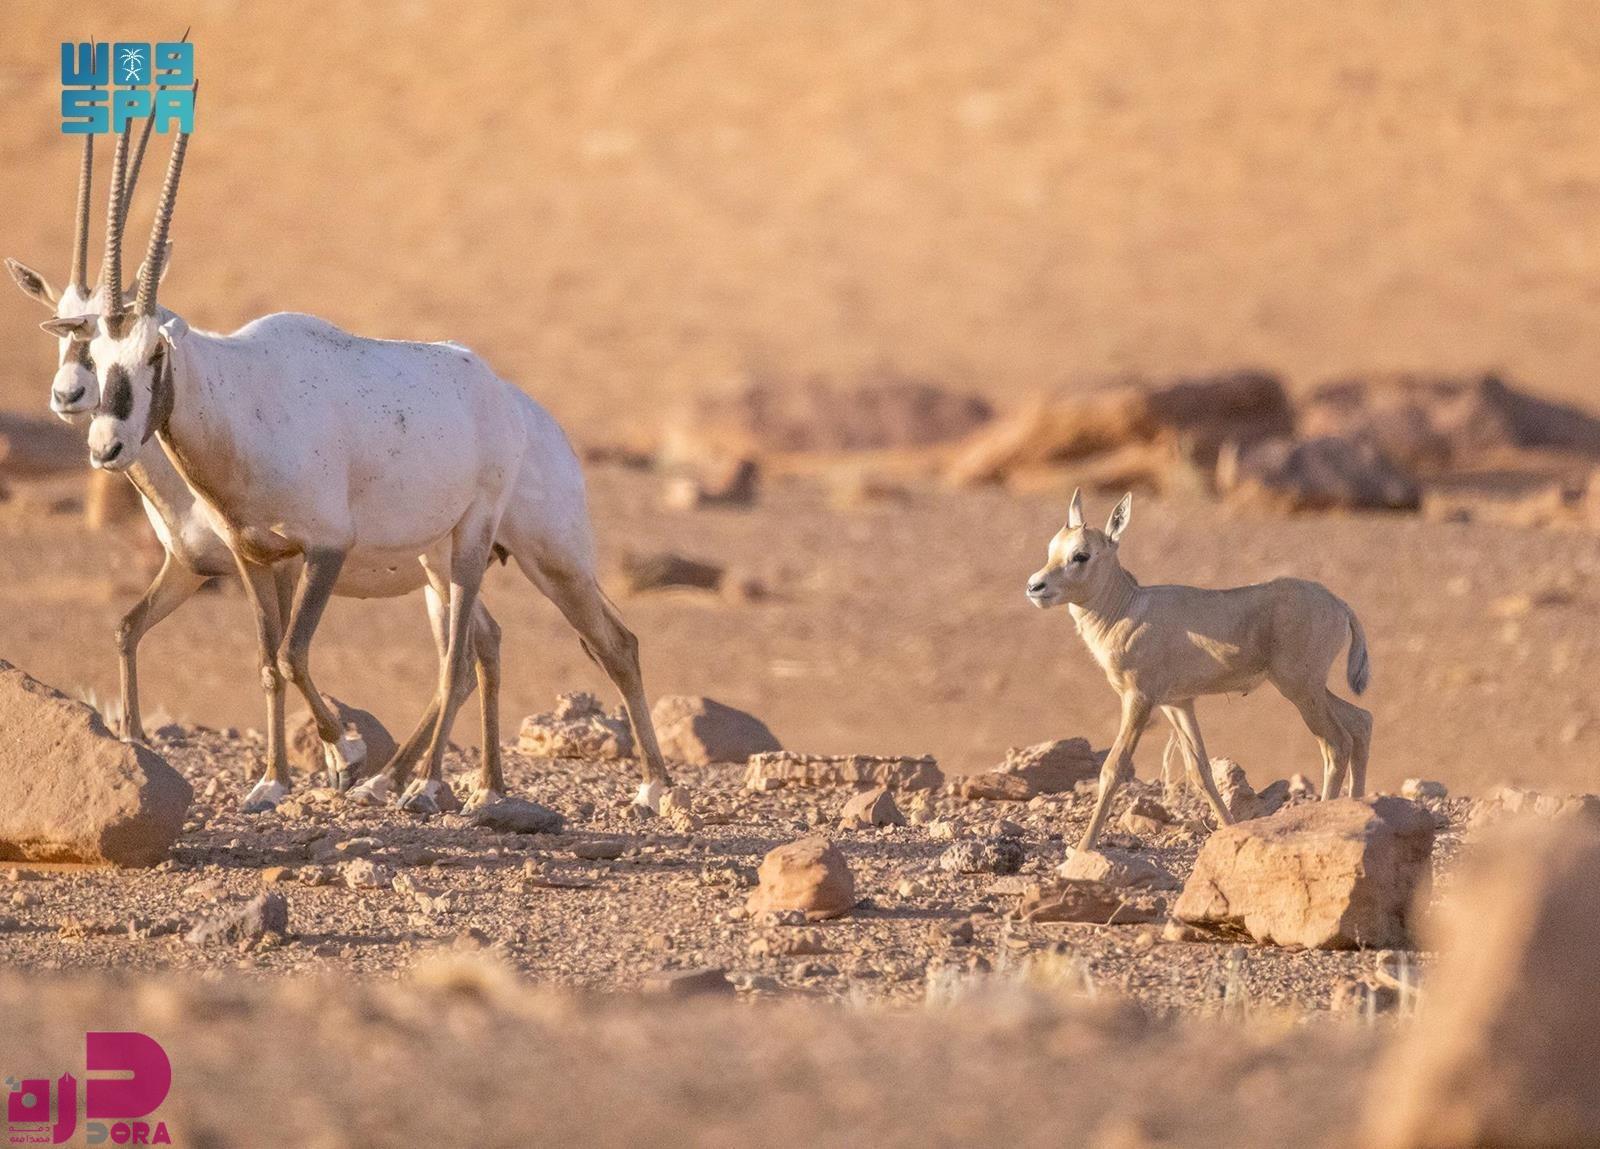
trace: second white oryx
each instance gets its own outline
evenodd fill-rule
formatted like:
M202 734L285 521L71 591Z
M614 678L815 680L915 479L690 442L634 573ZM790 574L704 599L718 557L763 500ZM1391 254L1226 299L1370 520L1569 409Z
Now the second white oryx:
M117 629L122 710L119 725L125 738L143 740L136 653L141 637L195 594L208 578L239 573L231 550L214 528L211 517L162 450L152 450L122 472L139 492L147 515L166 551L162 566L144 595L120 620ZM50 406L60 417L75 423L98 405L99 381L89 367L87 336L96 329L104 295L104 283L87 287L87 236L93 167L93 135L86 135L80 168L73 260L67 285L58 293L42 274L10 258L5 262L20 289L55 312L42 326L60 340L58 369L52 382ZM472 635L482 693L483 749L478 789L490 793L503 789L498 737L499 629L481 602L473 619ZM444 600L429 586L419 565L408 565L361 580L361 597L401 596L424 586L432 630L441 660L444 656L446 617ZM285 794L290 779L286 752L276 724L270 722L266 775L244 800L247 813L267 809ZM351 784L363 748L356 739L342 738L326 754L331 780L343 790ZM264 609L285 618L300 565L293 557L274 566L275 597L263 603ZM396 757L400 769L409 770L432 731L439 705L436 699ZM121 192L120 218L125 221L152 121L148 118ZM123 167L128 136L119 139L116 169ZM350 595L358 589L347 584L334 593Z
M234 553L254 605L263 653L263 682L280 727L283 683L291 680L305 694L325 742L336 743L340 731L309 676L309 646L329 597L338 586L358 592L368 578L381 581L413 563L449 606L434 721L421 776L403 789L401 807L426 813L440 808L444 741L463 694L471 619L486 568L496 553L509 557L560 609L623 694L642 757L646 789L669 784L645 700L635 641L598 586L581 467L564 434L548 413L461 346L364 339L308 315L276 314L254 321L229 336L200 332L155 302L188 136L180 135L174 147L133 309L122 307L119 227L108 229L104 310L89 337L89 362L99 382L99 401L88 431L92 464L117 471L136 463L155 435ZM296 557L304 563L286 625L270 609L273 564ZM370 800L406 780L393 764L354 792Z
M1157 707L1171 722L1192 781L1205 795L1222 825L1233 821L1215 786L1194 708L1200 696L1247 691L1268 680L1295 706L1319 742L1324 762L1323 798L1337 796L1348 770L1352 796L1363 794L1372 726L1371 713L1329 691L1326 679L1340 649L1348 643L1346 679L1355 695L1364 692L1370 673L1365 635L1353 610L1319 583L1287 578L1222 591L1177 585L1142 586L1120 564L1117 546L1131 518L1132 495L1125 496L1112 513L1103 531L1085 526L1080 492L1074 491L1065 527L1050 540L1047 564L1028 579L1026 597L1042 609L1066 603L1084 641L1122 700L1121 724L1101 771L1097 803L1079 848L1094 849L1117 788L1133 776L1133 756L1142 733Z

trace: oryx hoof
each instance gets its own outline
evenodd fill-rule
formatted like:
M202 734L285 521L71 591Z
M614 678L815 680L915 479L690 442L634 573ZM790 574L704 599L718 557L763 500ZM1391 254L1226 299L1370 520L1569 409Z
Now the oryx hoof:
M669 789L668 785L660 779L653 779L642 783L633 800L634 805L649 809L653 813L659 813L662 799Z
M256 814L271 811L284 799L289 789L281 783L264 779L257 783L245 797L241 811L246 814Z
M393 785L391 778L387 774L379 773L352 787L345 791L346 800L357 805L377 807L387 805L392 795Z
M330 783L338 792L346 792L352 785L366 759L367 750L365 742L351 726L337 742L323 742L323 755Z
M399 809L407 812L425 815L438 814L456 806L453 795L443 781L418 779L409 785L399 800Z
M487 788L474 788L461 810L469 813L481 807L491 805L504 799L504 795L495 790Z

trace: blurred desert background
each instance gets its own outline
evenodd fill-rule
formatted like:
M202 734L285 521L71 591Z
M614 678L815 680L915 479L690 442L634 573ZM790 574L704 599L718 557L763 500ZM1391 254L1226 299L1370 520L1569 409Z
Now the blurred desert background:
M1523 393L1579 405L1594 402L1600 292L1600 30L1587 3L1287 6L1264 3L660 3L329 6L315 3L51 4L9 4L0 49L0 252L65 278L78 149L57 131L58 44L62 38L173 39L191 25L205 88L175 225L176 257L162 299L197 325L226 330L269 310L308 310L367 335L461 340L553 409L588 456L605 570L630 553L671 551L724 566L735 592L625 595L652 693L703 693L759 713L787 745L824 752L933 753L952 772L988 767L1010 746L1080 734L1103 747L1115 731L1116 701L1061 614L1038 615L1021 596L1080 476L1072 459L1024 481L953 486L932 466L898 467L882 491L858 458L763 469L758 496L739 508L662 506L672 476L651 453L678 425L706 420L753 386L775 395L903 385L979 399L1002 421L1044 396L1072 397L1119 378L1162 382L1248 368L1273 374L1296 403L1329 380L1413 370L1471 382L1491 370ZM1513 778L1573 791L1597 788L1600 552L1592 517L1334 511L1290 516L1159 483L1141 493L1123 559L1143 579L1227 585L1290 573L1324 580L1360 612L1373 645L1376 785L1422 775L1470 788ZM83 531L80 475L0 467L0 655L105 706L117 694L112 628L152 570L143 521ZM142 646L145 711L218 727L261 725L248 612L235 587L197 597ZM432 689L433 658L417 603L335 603L315 650L321 684L403 726ZM573 688L610 692L550 608L514 576L497 571L487 593L506 625L506 725ZM1319 767L1315 746L1288 705L1269 695L1202 704L1210 747L1271 778ZM0 408L44 419L53 355L38 306L14 293L0 309ZM156 179L148 177L130 231L141 246ZM1556 470L1574 507L1583 481L1566 459ZM1162 738L1141 748L1141 768L1154 768ZM1117 490L1090 494L1102 519Z

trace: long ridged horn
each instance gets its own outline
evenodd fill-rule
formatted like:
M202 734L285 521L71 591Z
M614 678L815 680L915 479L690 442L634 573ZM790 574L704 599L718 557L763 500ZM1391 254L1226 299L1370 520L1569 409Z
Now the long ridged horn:
M130 209L134 193L141 170L144 157L156 115L156 109L152 98L152 110L146 120L131 160L124 193L123 220L124 225ZM179 43L186 42L191 30L187 28Z
M92 187L92 175L94 134L85 134L79 177L73 256L69 285L76 285L82 294L87 294L87 252L89 232L90 198Z
M104 255L100 278L104 293L102 313L106 318L115 318L123 313L121 261L122 225L125 214L124 206L125 178L131 122L117 140L110 182L111 188L107 219Z
M124 226L131 207L134 191L136 187L156 113L153 108L151 114L147 117L129 163L127 177L123 193L123 201L121 222Z
M136 313L142 316L149 316L155 313L157 289L160 281L172 216L189 135L181 132L175 141L152 228L148 251L141 271L136 302Z

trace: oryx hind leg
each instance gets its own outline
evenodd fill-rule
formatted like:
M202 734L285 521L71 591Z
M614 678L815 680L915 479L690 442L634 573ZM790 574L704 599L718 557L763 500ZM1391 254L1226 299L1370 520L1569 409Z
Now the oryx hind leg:
M472 629L481 585L491 554L496 517L488 510L474 509L453 531L448 577L449 597L446 654L441 663L437 698L440 705L421 776L410 783L400 798L400 808L419 813L437 813L454 804L454 794L449 792L443 776L443 758L453 720L471 687L467 675L469 655L473 652ZM423 562L432 584L443 572L425 556Z
M266 763L264 775L245 797L242 808L245 813L258 813L274 808L289 791L292 781L288 766L284 714L284 680L278 665L277 652L282 636L282 622L273 569L239 558L238 563L242 580L254 612L257 628L260 675L268 706Z
M566 562L543 553L529 558L512 545L511 552L526 575L553 602L577 632L585 652L599 665L621 694L642 763L643 786L641 796L673 785L657 740L643 682L637 637L627 628L598 585L592 570L581 564Z

